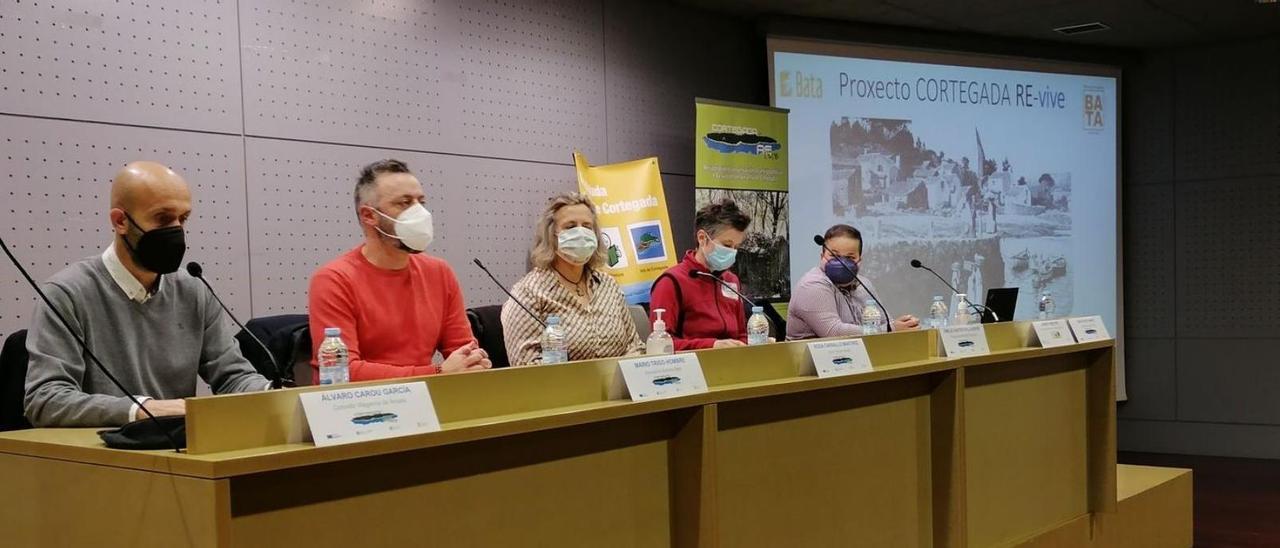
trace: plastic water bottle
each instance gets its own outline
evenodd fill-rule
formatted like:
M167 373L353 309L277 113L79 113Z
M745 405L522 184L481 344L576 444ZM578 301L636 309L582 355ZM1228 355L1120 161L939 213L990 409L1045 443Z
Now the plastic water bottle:
M748 345L761 345L768 343L769 329L769 323L763 312L763 306L753 306L751 315L747 322L747 331Z
M646 344L646 355L653 355L670 354L674 352L674 344L670 335L666 330L666 322L662 319L666 309L659 308L654 310L656 318L653 323L652 330L647 339Z
M938 328L945 327L947 323L949 311L947 305L941 295L935 295L929 310L930 328Z
M862 331L863 335L871 335L880 332L880 327L883 316L880 310L873 299L868 299L865 303L862 312Z
M971 308L966 294L962 293L957 293L953 298L953 307L950 324L953 325L967 325L972 323Z
M1054 314L1055 304L1051 293L1046 291L1041 294L1038 303L1038 318L1041 320L1045 320L1053 318Z
M560 316L552 314L547 316L545 329L540 340L542 352L542 364L556 364L568 361L567 339L564 331L560 324Z
M330 385L349 383L348 350L340 337L341 333L340 328L334 327L327 327L324 331L325 337L318 350L317 361L319 372L319 384L324 385Z

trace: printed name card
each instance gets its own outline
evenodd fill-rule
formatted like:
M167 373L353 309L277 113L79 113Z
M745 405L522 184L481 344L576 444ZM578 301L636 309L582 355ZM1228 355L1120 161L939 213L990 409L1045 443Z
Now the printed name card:
M1068 325L1066 319L1057 319L1055 320L1045 320L1033 322L1034 335L1040 347L1047 348L1063 346L1073 344L1076 342Z
M812 359L811 363L818 377L822 378L869 372L874 370L863 340L863 338L834 341L820 341L808 343L807 348Z
M426 382L414 382L310 392L299 395L313 439L317 446L339 445L437 431L441 428Z
M649 356L630 359L618 360L628 393L633 401L666 398L707 392L708 388L697 355L693 353Z
M939 332L942 341L945 357L954 357L976 355L985 355L990 353L983 324L974 324L943 327Z
M1078 342L1088 342L1107 339L1111 338L1101 317L1097 315L1077 318L1067 319Z

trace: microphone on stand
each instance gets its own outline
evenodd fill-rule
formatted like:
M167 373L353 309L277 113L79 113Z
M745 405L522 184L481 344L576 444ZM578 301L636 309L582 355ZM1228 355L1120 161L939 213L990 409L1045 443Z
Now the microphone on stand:
M274 376L271 380L271 389L279 389L284 387L284 374L272 351L250 330L241 323L219 297L207 280L203 276L202 266L196 262L189 262L186 266L186 271L193 277L200 280L221 307L227 316L263 350L271 363L274 371Z
M720 286L727 289L735 294L750 306L753 307L757 306L753 301L716 275L708 272L698 271L694 270L690 272L691 277L696 278L700 276L710 278L717 282Z
M926 270L935 276L942 284L950 289L954 295L961 294L961 292L949 283L935 271L927 266L917 259L910 260L910 266L917 269L922 269ZM996 322L1000 321L998 315L988 307L971 302L966 295L963 300L966 305L971 308L980 315L989 313Z
M512 294L483 264L478 258L473 258L473 263L481 269L494 283L498 287L530 317L545 329L546 323L536 315L524 304L517 299Z
M843 261L838 259L836 254L832 250L826 246L825 239L820 235L814 235L813 241L834 258L848 272L853 276L855 289L859 285L857 282L857 273L852 270ZM891 315L881 302L870 290L864 283L860 285L884 312L887 332L892 332L892 326L893 320Z

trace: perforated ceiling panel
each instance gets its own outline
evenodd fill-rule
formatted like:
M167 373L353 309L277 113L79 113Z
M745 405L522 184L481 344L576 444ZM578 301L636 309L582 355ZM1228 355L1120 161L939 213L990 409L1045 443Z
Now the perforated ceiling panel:
M441 163L431 155L357 147L250 138L247 142L251 257L253 262L255 316L289 313L306 313L309 281L316 268L358 245L363 239L354 208L353 191L360 170L364 165L381 159L394 158L407 162L423 184L434 219L436 238L428 253L442 255L451 243L445 236L452 227L447 216L439 214L445 199Z
M603 44L600 3L586 0L550 0L528 1L492 0L460 0L457 7L458 61L460 84L457 94L461 152L506 158L539 160L566 163L574 149L585 151L589 158L604 158L605 149Z
M1280 189L1273 178L1177 184L1176 198L1177 288L1177 334L1181 337L1274 337L1280 330L1280 316L1274 309L1280 298L1280 256L1275 251L1275 242L1280 241Z
M728 22L721 16L711 16L657 3L617 1L608 1L605 6L606 70L608 101L609 161L623 161L657 155L664 172L693 174L694 97L762 103L768 99L760 94L767 88L762 78L766 71L761 61L765 55L746 27Z
M161 0L112 1L78 0L8 1L0 14L0 108L3 112L238 133L241 129L235 2L226 0L168 2Z
M443 40L441 7L435 1L387 0L342 1L257 0L241 4L242 49L247 134L425 150L440 148L446 141L441 112L454 100L444 84L443 64L449 55Z
M38 281L42 281L70 263L85 257L98 255L113 240L107 215L110 183L116 171L129 161L143 159L158 161L174 168L192 185L193 215L187 226L187 259L202 262L208 277L226 303L239 314L249 316L248 265L241 143L239 137L5 116L0 116L0 123L6 130L0 145L5 240ZM0 267L0 332L6 333L27 327L27 318L36 301L16 271L5 260Z
M536 222L551 196L578 189L573 167L565 166L462 157L446 157L443 164L450 195L457 197L453 208L446 213L455 231L443 236L449 239L450 251L445 256L451 263L464 289L468 307L505 303L507 298L471 261L478 257L501 282L510 287L528 271L528 256L532 245Z

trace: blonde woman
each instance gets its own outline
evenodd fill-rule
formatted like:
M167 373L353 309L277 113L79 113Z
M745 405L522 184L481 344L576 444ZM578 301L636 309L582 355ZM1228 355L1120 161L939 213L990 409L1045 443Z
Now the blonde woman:
M601 234L595 207L586 196L578 193L556 195L548 204L537 224L531 258L533 269L512 288L513 295L543 321L550 315L558 316L567 339L568 359L573 361L643 354L643 347L627 308L621 289L609 274L599 270L605 259L604 251L599 245ZM511 300L502 307L501 318L506 346L511 366L541 364L541 336L544 328Z

